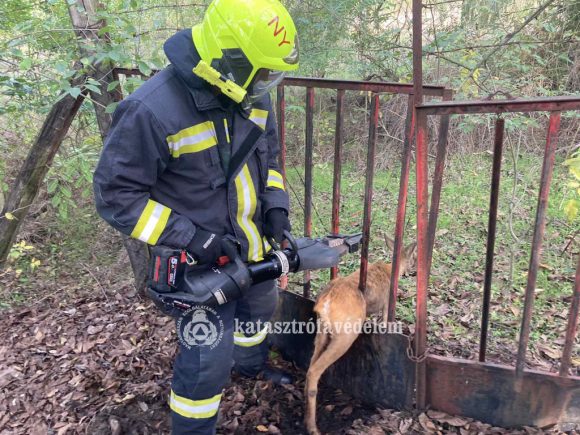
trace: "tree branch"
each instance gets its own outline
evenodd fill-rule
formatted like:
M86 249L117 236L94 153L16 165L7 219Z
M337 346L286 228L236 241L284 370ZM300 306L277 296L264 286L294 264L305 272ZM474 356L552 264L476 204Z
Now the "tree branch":
M460 87L468 80L473 78L473 74L490 59L493 55L499 51L501 47L505 45L519 33L532 21L540 15L546 8L552 4L556 0L548 0L543 4L532 14L516 29L510 33L506 34L501 43L479 61L476 66L470 69L469 75L464 81Z

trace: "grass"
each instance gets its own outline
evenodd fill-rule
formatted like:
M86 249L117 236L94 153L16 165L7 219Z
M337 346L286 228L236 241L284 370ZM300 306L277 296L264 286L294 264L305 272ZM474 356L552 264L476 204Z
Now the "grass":
M480 331L492 157L487 153L453 157L446 166L429 289L429 344L434 352L476 358ZM520 155L515 172L511 155L507 153L503 158L496 239L488 354L491 360L512 361L516 352L521 320L542 161L540 156L528 154ZM567 169L556 161L547 214L547 224L537 281L528 360L532 366L554 368L561 352L572 290L578 246L574 238L580 227L577 222L572 225L566 221L562 208L566 195ZM384 260L391 256L385 249L383 234L394 234L400 167L393 161L392 168L375 172L370 250L370 261ZM342 171L341 232L348 233L360 232L363 213L365 171L347 165ZM316 164L313 173L313 234L320 237L330 231L332 188L332 164ZM303 168L288 168L287 172L292 206L292 220L295 235L303 232ZM398 318L409 324L414 323L414 278L401 279L397 310ZM406 243L410 242L416 231L415 180L411 173L407 210ZM341 267L341 273L345 274L358 268L358 258L350 256ZM327 271L313 275L313 290L317 290L328 281ZM580 363L576 354L573 363Z

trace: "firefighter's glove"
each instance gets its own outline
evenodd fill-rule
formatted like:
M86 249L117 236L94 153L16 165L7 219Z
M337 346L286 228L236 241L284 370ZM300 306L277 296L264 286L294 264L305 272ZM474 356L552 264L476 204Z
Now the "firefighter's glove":
M194 236L188 245L186 250L191 253L198 264L214 264L219 257L223 255L222 240L219 236L213 233L197 228Z
M265 222L263 226L263 232L265 236L273 238L276 242L280 243L285 239L283 234L284 230L291 231L291 225L287 213L284 209L280 208L273 208L268 210L265 217Z

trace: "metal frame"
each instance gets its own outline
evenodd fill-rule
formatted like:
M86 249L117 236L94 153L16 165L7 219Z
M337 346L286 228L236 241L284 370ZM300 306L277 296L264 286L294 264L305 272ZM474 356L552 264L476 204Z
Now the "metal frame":
M528 345L535 286L545 225L545 217L561 114L562 110L580 110L580 96L499 100L449 101L423 104L422 92L422 0L413 0L413 62L414 70L417 164L417 220L418 258L415 353L423 356L426 350L428 283L438 210L432 207L427 219L428 191L428 139L427 118L430 114L445 117L457 114L497 113L546 111L550 113L529 267L515 373L505 367L506 373L492 372L492 365L485 362L491 291L495 236L500 179L501 155L503 143L504 122L500 117L496 122L490 204L479 361L467 365L455 359L429 356L423 361L417 363L416 380L417 406L422 409L429 405L438 409L486 419L503 425L532 424L547 418L550 423L558 422L572 402L577 402L580 389L580 377L569 378L571 382L560 382L567 377L572 348L577 330L580 295L580 258L576 273L573 301L571 305L560 372L555 382L560 384L555 395L550 396L541 385L553 381L552 374L540 373L530 377L531 371L525 371L525 356ZM492 391L477 382L489 376L494 373L490 380L494 385L501 379L508 389ZM536 412L518 412L527 399L536 404ZM464 376L468 373L475 375L471 382L457 382L460 366ZM435 177L432 190L440 192L442 179ZM483 409L492 399L499 405L491 412ZM480 398L480 404L469 403L469 399ZM556 398L561 392L566 396L560 402ZM444 364L452 369L448 370L441 368ZM432 369L427 379L427 367ZM437 389L445 393L437 395ZM505 410L512 413L506 417ZM578 419L577 415L567 417ZM527 386L525 393L522 384Z

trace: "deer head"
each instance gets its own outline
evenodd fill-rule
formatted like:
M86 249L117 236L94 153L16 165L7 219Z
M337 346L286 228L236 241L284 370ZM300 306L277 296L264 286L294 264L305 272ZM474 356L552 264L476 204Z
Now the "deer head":
M410 273L415 266L417 257L417 246L416 242L414 242L403 248L401 255L399 273L400 276ZM388 249L393 253L394 251L394 240L385 234L385 241Z

